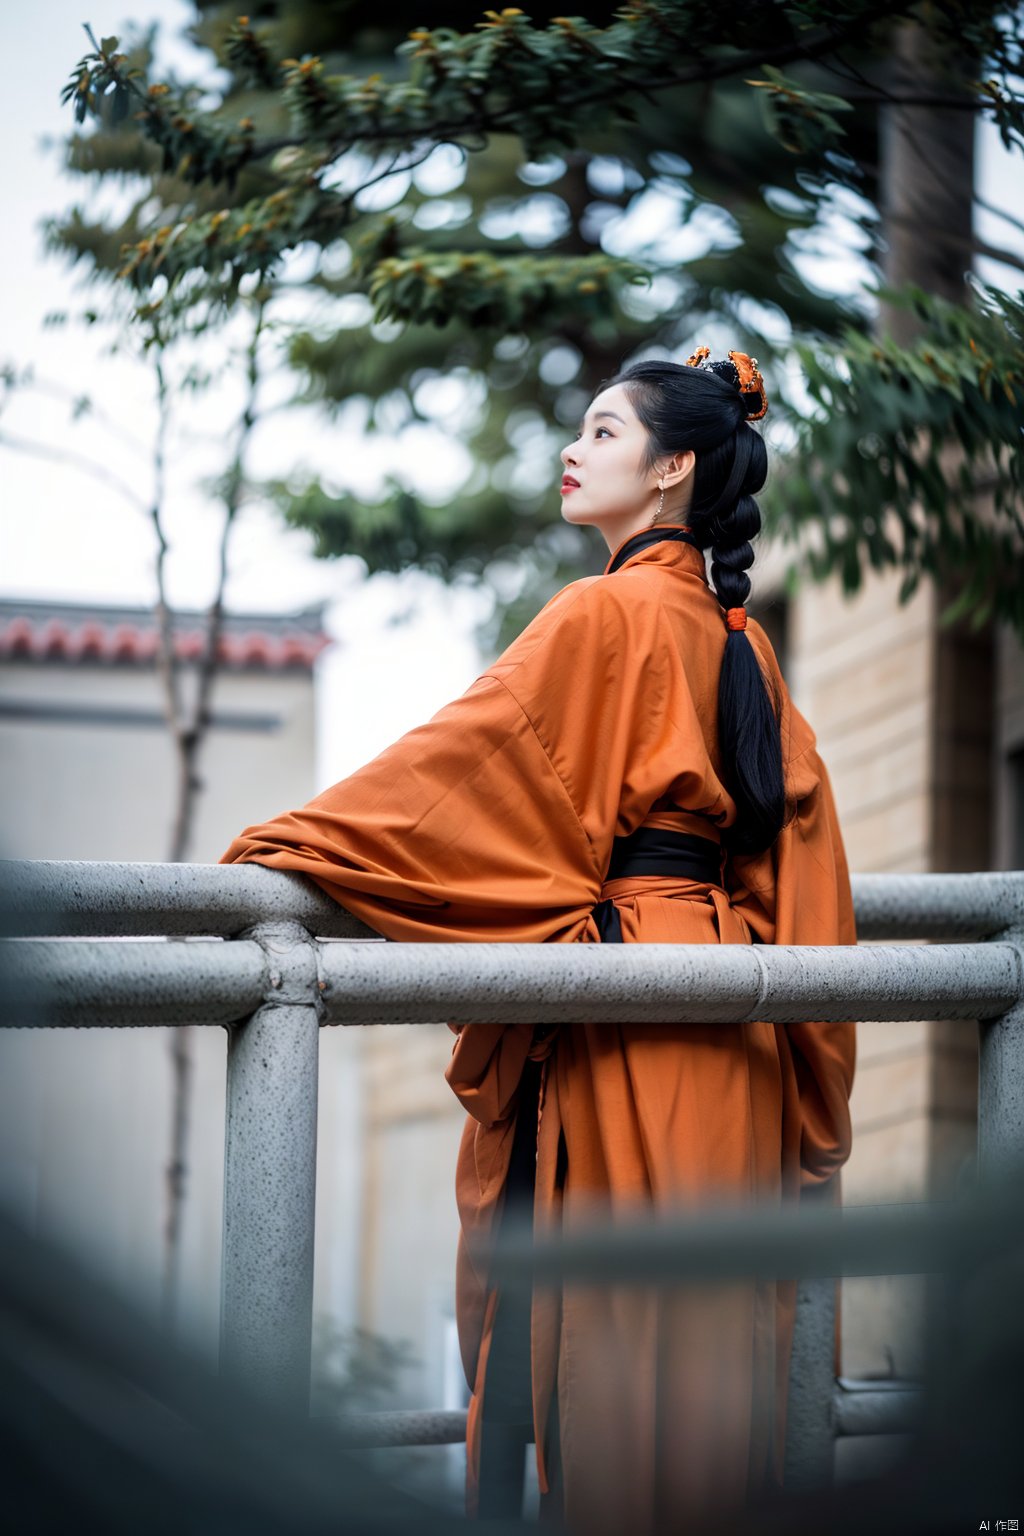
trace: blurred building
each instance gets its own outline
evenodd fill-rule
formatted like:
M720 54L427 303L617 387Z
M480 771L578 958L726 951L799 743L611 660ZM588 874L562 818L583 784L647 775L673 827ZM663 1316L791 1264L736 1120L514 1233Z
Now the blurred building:
M851 866L854 871L933 872L1018 868L1024 866L1024 650L1005 626L944 625L940 616L951 597L926 582L905 607L898 603L899 577L873 575L854 599L844 601L837 583L804 587L792 607L788 652L789 674L797 699L814 726L833 781ZM978 1025L956 1021L860 1024L859 1057L853 1097L855 1148L843 1176L844 1200L857 1204L942 1198L974 1165L978 1079ZM852 1376L918 1375L921 1369L923 1278L845 1280L843 1285L844 1371Z
M8 599L0 601L0 751L4 790L0 806L0 854L6 858L155 861L167 858L178 770L156 665L157 629L152 610ZM118 1030L0 1031L0 1191L35 1232L68 1236L116 1282L158 1309L161 1285L166 1166L171 1132L170 1030L141 1028ZM188 859L215 862L235 832L275 807L301 803L314 793L314 662L328 642L318 609L292 615L228 615L224 622L210 728L198 763L201 780ZM214 1029L192 1029L193 1087L183 1250L183 1323L212 1346L218 1325L223 1172L225 1035ZM203 614L180 613L173 628L183 691L195 687Z
M0 818L0 845L6 858L159 860L168 856L177 768L156 661L158 638L154 613L148 609L0 599L0 737L6 791ZM221 853L224 827L264 814L267 803L313 793L314 700L312 663L328 642L318 610L287 617L257 614L225 616L211 727L204 749L190 857L200 862ZM202 613L181 613L175 620L175 647L186 697L195 683L195 664L203 648Z

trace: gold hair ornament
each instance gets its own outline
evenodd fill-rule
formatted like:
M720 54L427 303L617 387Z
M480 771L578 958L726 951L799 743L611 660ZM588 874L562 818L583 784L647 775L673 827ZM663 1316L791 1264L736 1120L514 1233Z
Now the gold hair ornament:
M768 403L763 379L758 367L757 359L738 351L731 351L726 355L736 369L739 391L747 406L747 419L753 421L761 419L767 413ZM703 368L711 372L709 346L699 346L687 361L687 366Z

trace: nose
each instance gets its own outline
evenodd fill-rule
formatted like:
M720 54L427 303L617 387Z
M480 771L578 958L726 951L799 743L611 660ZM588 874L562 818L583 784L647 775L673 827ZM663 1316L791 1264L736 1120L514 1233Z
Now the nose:
M574 452L574 445L571 444L564 447L560 454L560 458L565 468L574 467L577 462Z

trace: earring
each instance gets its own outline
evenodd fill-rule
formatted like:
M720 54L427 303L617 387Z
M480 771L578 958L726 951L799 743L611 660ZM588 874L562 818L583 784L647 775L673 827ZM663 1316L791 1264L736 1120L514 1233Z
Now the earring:
M664 502L664 486L663 482L659 482L659 486L660 492L658 508L651 520L651 526L656 525L662 513Z

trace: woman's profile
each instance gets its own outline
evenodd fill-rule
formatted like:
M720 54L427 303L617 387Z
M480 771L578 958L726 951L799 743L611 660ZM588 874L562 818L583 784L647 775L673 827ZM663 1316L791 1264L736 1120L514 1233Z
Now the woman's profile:
M830 786L810 727L792 704L767 635L745 612L767 450L754 422L768 409L756 361L737 351L716 362L702 346L685 365L653 360L631 364L598 389L563 459L563 517L600 530L611 552L604 572L567 585L468 690L363 768L301 807L241 832L222 857L301 873L390 940L722 944L836 944L856 941L848 874ZM504 1299L487 1275L487 1247L507 1211L532 1211L535 1230L571 1230L594 1219L725 1203L778 1204L832 1178L850 1154L849 1098L856 1060L853 1024L464 1024L457 1031L446 1079L468 1112L455 1177L461 1225L455 1305L470 1391L467 1497L471 1514L513 1514L524 1443L535 1437L543 1512L581 1532L668 1532L781 1486L795 1282L753 1281L700 1290L580 1286Z

